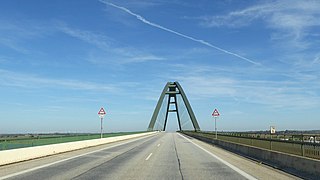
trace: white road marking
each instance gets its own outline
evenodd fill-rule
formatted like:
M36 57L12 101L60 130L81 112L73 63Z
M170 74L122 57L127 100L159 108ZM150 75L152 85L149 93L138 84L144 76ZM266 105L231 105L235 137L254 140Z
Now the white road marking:
M153 153L150 153L146 159L144 160L148 161L150 157L151 157Z
M108 147L101 149L86 153L79 155L64 159L47 164L39 166L29 169L15 173L0 177L0 180L2 180L23 174L37 170L43 168L47 167L63 162L70 160L87 155L101 151L115 147L119 146L136 141L150 136L146 136L144 137L143 137L126 142L118 144Z
M220 158L214 154L205 149L197 144L196 144L184 136L179 133L177 134L184 138L188 141L190 142L194 145L206 152L212 156L217 159L221 162L229 167L240 174L246 178L250 180L257 180L256 178L250 175L243 171L231 164Z
M159 144L156 146L159 147L161 145Z

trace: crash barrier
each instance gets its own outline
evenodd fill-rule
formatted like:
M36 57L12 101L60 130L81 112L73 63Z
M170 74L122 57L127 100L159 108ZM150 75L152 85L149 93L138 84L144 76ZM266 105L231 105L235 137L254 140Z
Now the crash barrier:
M320 143L304 142L293 141L274 139L258 138L252 137L238 136L222 134L218 134L218 139L220 140L242 144L256 147L270 150L277 151L290 154L312 158L320 160ZM202 136L211 138L215 138L215 134L211 132L196 132ZM190 132L188 133L192 133L194 132Z

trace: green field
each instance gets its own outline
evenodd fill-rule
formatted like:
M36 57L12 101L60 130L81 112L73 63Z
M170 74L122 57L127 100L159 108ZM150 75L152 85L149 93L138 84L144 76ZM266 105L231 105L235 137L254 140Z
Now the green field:
M0 141L0 151L3 150L15 149L20 148L38 146L44 145L61 143L78 141L85 140L96 139L100 138L100 134L82 134L76 135L78 134L68 135L57 135L51 134L53 135L43 135L35 137L13 137L1 138ZM140 133L144 133L142 132L119 132L117 133L109 133L103 134L103 138L119 136L133 134Z

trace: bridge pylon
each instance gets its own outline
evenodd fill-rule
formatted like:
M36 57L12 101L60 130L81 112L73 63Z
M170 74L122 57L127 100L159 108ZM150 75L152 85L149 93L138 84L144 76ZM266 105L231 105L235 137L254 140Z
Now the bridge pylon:
M178 82L167 82L161 94L154 111L150 122L148 127L148 131L159 130L165 131L166 129L167 122L169 113L176 113L179 127L180 131L184 130L183 129L182 126L187 123L190 123L188 122L182 123L182 121L191 121L192 127L195 131L200 131L200 128L193 111L189 102L181 86ZM164 115L160 116L160 110L164 110ZM181 115L185 116L185 112L187 115L185 118L181 119ZM186 109L183 115L180 111L184 110L183 107ZM179 108L178 104L182 104L179 106L184 106Z

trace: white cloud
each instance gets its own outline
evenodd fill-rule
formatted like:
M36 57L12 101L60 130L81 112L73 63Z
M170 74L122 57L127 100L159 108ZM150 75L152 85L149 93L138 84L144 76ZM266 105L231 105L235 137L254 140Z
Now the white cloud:
M123 60L123 62L119 62L123 64L134 63L139 63L153 61L160 61L165 60L165 58L152 55L141 55L143 56L138 56L130 58Z
M259 106L263 106L271 108L287 108L300 109L314 108L320 105L320 88L319 73L309 72L300 72L296 70L279 68L280 69L258 68L235 68L208 66L192 64L188 65L177 64L172 66L175 74L175 81L179 81L190 98L198 100L217 99L221 99L228 102L256 104ZM172 78L172 73L162 75L163 80Z
M29 47L25 45L25 42L38 38L42 38L51 33L52 33L52 29L47 25L30 20L20 20L10 21L6 19L1 19L1 16L0 19L0 45L2 45L18 52L23 54L34 53Z
M102 33L79 29L73 28L69 26L65 23L61 21L53 21L49 25L44 23L32 21L22 20L18 22L9 22L9 21L0 19L0 45L2 45L23 54L34 54L40 52L35 52L35 50L30 48L26 42L31 39L44 38L49 35L53 35L58 32L61 32L69 36L84 42L92 45L107 53L108 53L108 57L112 56L119 57L115 59L119 59L123 62L115 61L112 63L117 63L117 62L125 64L132 63L138 63L157 60L163 60L164 58L158 56L151 53L140 50L136 48L125 46L121 44L112 38L109 37ZM99 63L102 63L106 60L104 60Z
M320 54L318 54L318 56L317 54L312 62L313 65L318 64L316 65L320 65Z
M212 44L204 40L195 38L191 36L187 35L171 29L158 24L150 21L138 14L137 14L126 8L109 2L108 1L100 0L100 2L105 4L109 6L111 6L123 11L132 16L136 18L143 23L147 24L148 25L159 29L176 35L181 37L201 44L219 51L232 56L237 57L237 58L248 62L255 65L261 65L261 64L255 61L240 55L240 54L235 53L222 48Z
M145 52L143 52L135 48L129 47L125 47L120 45L114 40L113 39L101 34L94 33L90 31L86 31L78 29L68 27L68 26L60 22L58 26L57 24L57 29L66 34L70 36L78 39L85 42L93 45L108 53L108 57L110 57L110 53L111 53L115 56L120 57L118 58L113 58L116 59L122 59L118 61L112 61L112 63L124 64L133 63L138 63L150 61L160 60L164 60L166 58L161 57ZM105 58L96 58L91 54L88 55L90 56L89 61L94 63L97 64L104 64L106 60ZM110 61L110 59L107 60Z
M29 50L18 44L20 43L14 38L8 37L0 37L0 45L2 45L13 50L17 51L17 52L25 54L29 52Z
M95 83L76 80L66 79L55 79L42 77L35 75L22 73L18 73L1 69L0 70L0 86L10 86L22 88L41 88L46 87L67 89L78 90L84 90L103 91L114 92L118 90L120 90L114 85L102 85L99 83Z
M227 26L236 27L249 25L252 21L260 19L264 20L269 23L270 27L281 29L302 29L307 27L316 26L320 26L320 21L317 20L320 15L319 9L320 7L320 1L290 1L281 1L270 2L263 4L256 5L240 10L231 12L226 15L218 16L211 16L203 17L203 25L209 26Z
M279 1L270 1L266 3L251 6L241 10L233 11L225 15L213 16L206 16L201 18L202 20L201 25L208 27L215 27L226 26L234 28L237 28L250 25L255 21L261 20L266 23L267 27L276 30L280 32L272 35L274 39L292 39L291 42L295 42L297 46L301 46L302 49L307 47L300 44L303 38L309 35L310 28L319 27L320 23L319 18L320 20L320 1L315 0L305 1L301 1L281 0Z
M110 45L110 41L112 41L112 40L105 36L100 34L93 33L89 31L86 31L68 27L68 26L62 23L60 23L56 28L60 31L70 36L91 44L92 44L102 49L109 49Z
M295 108L302 109L316 107L320 105L319 102L320 98L318 94L319 88L310 89L307 87L300 87L299 82L284 82L270 81L258 80L254 81L246 80L241 80L233 78L228 78L213 76L185 76L177 78L188 92L191 95L198 98L202 98L206 99L211 98L219 98L230 99L231 101L245 103L252 103L260 105L264 105L271 108Z
M8 62L8 58L5 56L1 56L0 54L0 64L3 63L4 63Z

